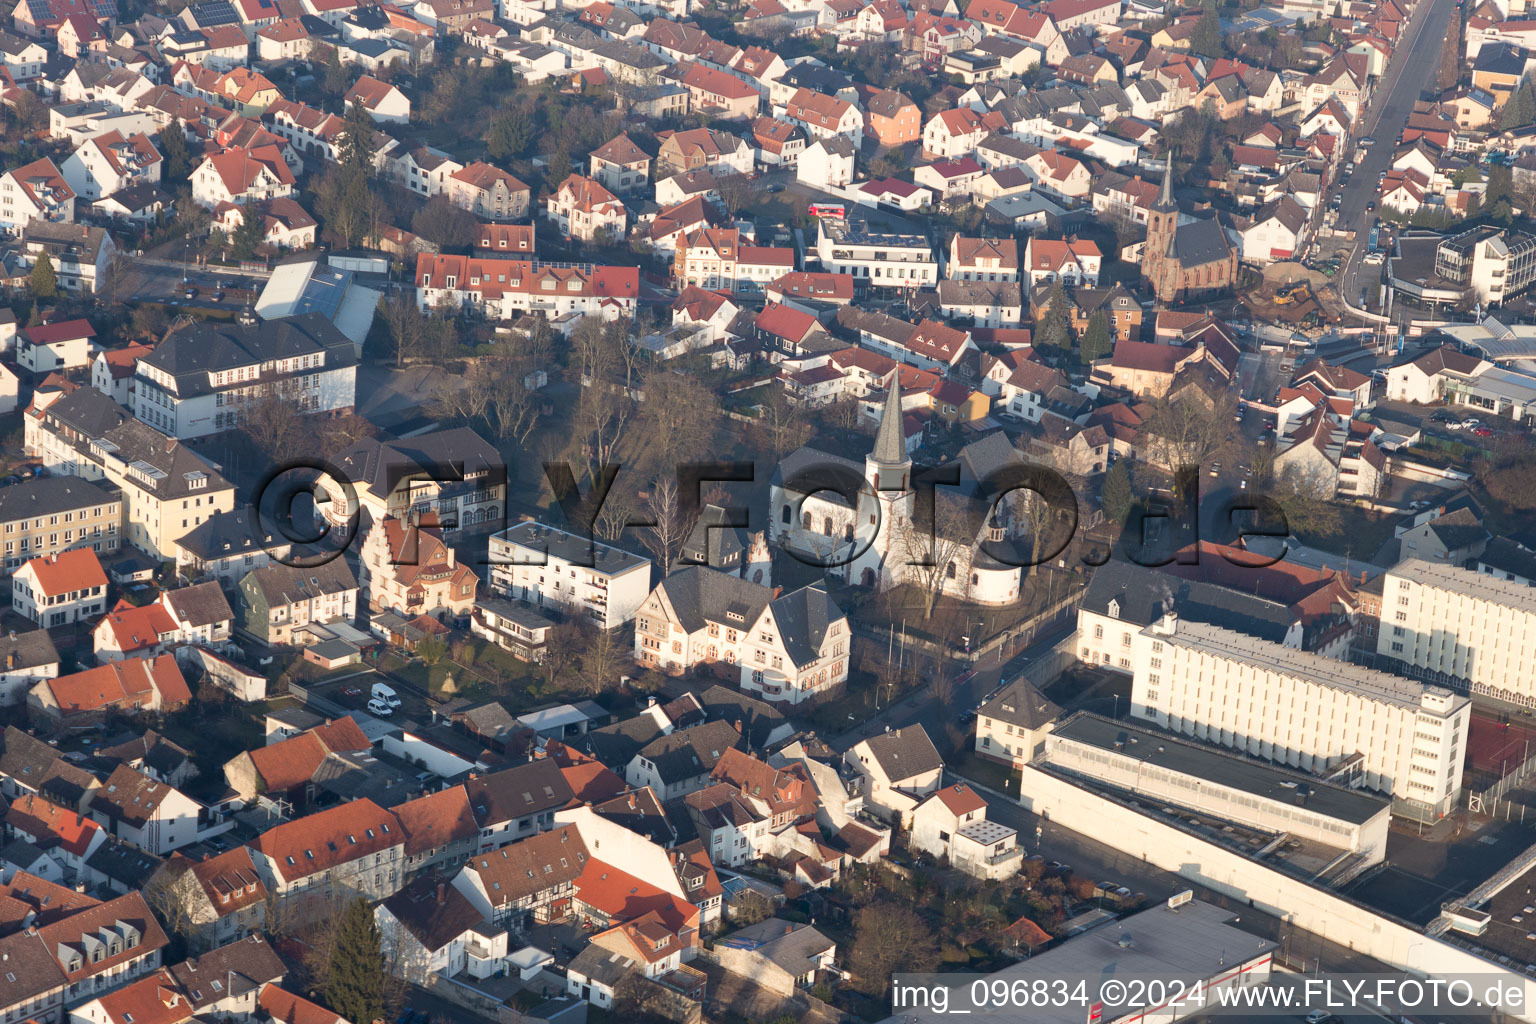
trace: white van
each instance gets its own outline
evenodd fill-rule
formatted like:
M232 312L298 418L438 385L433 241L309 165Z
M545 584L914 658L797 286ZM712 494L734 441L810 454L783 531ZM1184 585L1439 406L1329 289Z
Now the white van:
M402 702L393 688L383 683L374 683L371 690L372 699L379 702L392 709L400 706Z

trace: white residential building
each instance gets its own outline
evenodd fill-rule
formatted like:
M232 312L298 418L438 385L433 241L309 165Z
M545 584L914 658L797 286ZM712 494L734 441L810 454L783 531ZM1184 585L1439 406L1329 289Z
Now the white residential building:
M636 618L635 657L641 663L675 675L701 664L723 664L727 671L739 670L739 686L751 695L770 702L799 704L844 684L848 673L851 636L846 617L819 582L782 595L763 585L699 565L689 565L669 575L643 603Z
M824 272L851 275L871 286L914 290L935 285L938 279L938 261L927 238L922 235L905 235L870 232L861 224L851 224L845 220L823 218L818 221L816 253Z
M559 529L529 521L512 526L490 538L490 587L498 593L537 607L548 608L587 618L603 629L611 629L631 620L650 592L650 561L598 541L586 539Z
M356 355L354 345L323 313L309 313L272 321L244 318L236 324L202 320L171 334L148 354L138 358L132 397L134 416L170 436L186 440L238 427L252 404L274 397L294 406L300 414L337 414L355 406Z
M126 137L119 131L114 130L86 141L64 161L61 171L65 180L78 197L88 200L99 199L131 186L145 184L154 185L161 181L162 156L147 136L141 133Z

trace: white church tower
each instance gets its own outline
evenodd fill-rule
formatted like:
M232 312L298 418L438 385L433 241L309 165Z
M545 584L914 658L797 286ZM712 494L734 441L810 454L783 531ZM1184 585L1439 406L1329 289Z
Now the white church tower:
M911 485L912 462L906 450L900 390L897 378L893 377L882 412L874 446L865 458L865 480L878 508L878 520L870 546L845 568L848 582L884 589L900 582L903 571L905 524L912 519L914 496ZM860 537L865 537L871 524L866 523L859 526Z

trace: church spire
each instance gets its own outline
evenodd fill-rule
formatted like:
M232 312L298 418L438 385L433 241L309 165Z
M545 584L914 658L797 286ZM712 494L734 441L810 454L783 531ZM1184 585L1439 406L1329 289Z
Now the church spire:
M908 462L905 444L899 385L899 376L895 376L888 390L875 442L870 459L881 466L897 466Z
M1171 149L1167 158L1165 172L1161 185L1160 197L1153 209L1160 211L1176 209L1171 193L1173 170L1173 153Z

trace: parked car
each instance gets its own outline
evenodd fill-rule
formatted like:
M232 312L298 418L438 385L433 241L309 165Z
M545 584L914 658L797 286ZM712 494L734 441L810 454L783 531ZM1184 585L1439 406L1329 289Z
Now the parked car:
M1472 430L1472 433L1476 436L1484 439L1493 437L1494 433L1490 428L1484 427L1477 427Z
M351 697L360 696L363 692L360 687L348 686L341 691L343 695Z
M388 717L393 714L393 709L385 702L377 698L372 698L367 702L366 709L369 713L379 717Z

